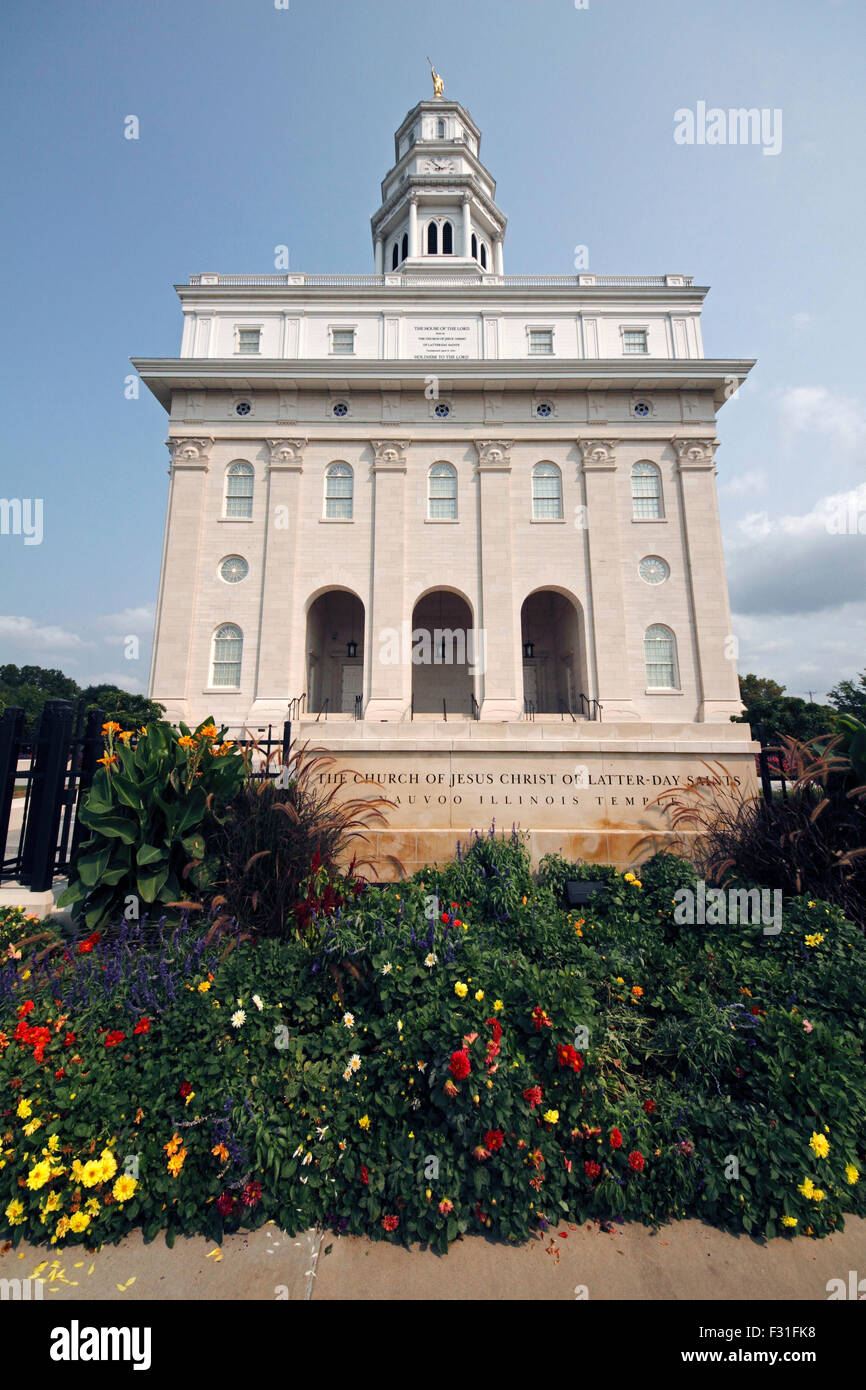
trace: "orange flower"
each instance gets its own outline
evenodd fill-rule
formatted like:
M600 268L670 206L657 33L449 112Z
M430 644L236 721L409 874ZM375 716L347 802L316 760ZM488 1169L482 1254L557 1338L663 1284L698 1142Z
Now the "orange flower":
M188 1151L182 1146L178 1152L170 1157L167 1164L168 1170L174 1177L178 1177L183 1166Z
M190 736L181 736L178 740L178 745L183 748L188 749L196 747L196 740Z
M638 986L634 986L631 991L632 995L636 998L640 998L644 992L642 988Z
M102 727L102 733L109 736L120 732L121 727L120 724L114 721L106 721Z
M97 762L103 765L107 768L117 762L117 756L112 754L113 755L105 755L97 760Z
M216 738L218 731L214 723L209 723L202 726L198 733L198 737L201 739L208 739L212 740Z
M225 1145L220 1142L211 1149L212 1154L217 1157L223 1162L227 1161L229 1157L229 1152Z
M179 1135L175 1133L172 1138L164 1147L164 1151L170 1156L175 1155L178 1150L182 1148L183 1141Z

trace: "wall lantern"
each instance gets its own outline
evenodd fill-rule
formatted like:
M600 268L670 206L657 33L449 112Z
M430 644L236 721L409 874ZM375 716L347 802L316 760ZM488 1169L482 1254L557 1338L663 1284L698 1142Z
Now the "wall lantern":
M523 653L525 658L530 659L534 658L534 643L531 641L526 641L523 646Z
M357 648L357 641L351 640L347 643L347 654L348 658L355 658L357 655L358 646Z

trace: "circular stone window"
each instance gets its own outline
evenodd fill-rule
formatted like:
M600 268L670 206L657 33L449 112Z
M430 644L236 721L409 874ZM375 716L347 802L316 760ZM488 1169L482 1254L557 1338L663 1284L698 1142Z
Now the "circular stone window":
M552 416L553 410L552 405L548 402L541 402L536 407L536 414L539 418L546 419Z
M641 579L650 584L659 584L668 579L670 572L669 567L665 560L657 556L643 557L639 564L639 572Z
M638 401L633 407L633 414L638 417L645 418L651 414L651 408L649 404L643 401Z
M443 419L448 418L451 412L451 408L448 404L439 402L435 407L434 412L437 418Z
M227 583L233 584L238 583L247 577L249 570L248 564L243 557L235 555L227 557L221 562L219 572L222 579Z
M236 415L243 417L250 415L252 408L251 403L247 401L240 401L235 407L235 411Z
M338 418L342 418L348 415L348 404L343 401L338 401L333 406L333 415Z

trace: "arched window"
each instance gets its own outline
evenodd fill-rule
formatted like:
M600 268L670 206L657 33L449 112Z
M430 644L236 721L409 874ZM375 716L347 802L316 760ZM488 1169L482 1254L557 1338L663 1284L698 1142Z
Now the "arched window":
M487 249L486 244L482 241L480 249L480 261L482 268L487 268L488 261L487 260Z
M648 689L679 689L679 678L677 666L676 639L672 631L664 625L653 625L645 631L645 645L646 681Z
M219 627L214 634L211 679L212 687L240 689L243 639L241 629L233 624L226 624Z
M254 470L252 465L244 461L234 461L228 468L226 478L225 517L252 518L254 482Z
M396 270L398 265L399 257L399 249L398 242L395 241L392 252L392 270Z
M446 131L445 120L440 118L437 123L437 138L445 139Z
M474 259L478 260L478 242L477 235L473 232L471 236L471 254Z
M435 221L431 221L428 226L427 233L427 254L438 254L438 227Z
M353 516L353 472L350 466L343 462L337 462L330 465L326 475L325 516L329 519L351 520Z
M442 234L442 253L448 255L453 254L453 228L450 221L446 221L443 225Z
M563 514L562 491L562 482L560 470L555 464L548 462L537 464L533 470L533 520L562 519Z
M650 519L663 517L662 492L660 470L654 463L643 461L634 465L631 476L632 482L633 519Z
M450 463L440 462L433 465L428 476L428 515L431 520L457 520L457 471Z
M408 234L404 233L401 246L401 260L405 260L408 256Z

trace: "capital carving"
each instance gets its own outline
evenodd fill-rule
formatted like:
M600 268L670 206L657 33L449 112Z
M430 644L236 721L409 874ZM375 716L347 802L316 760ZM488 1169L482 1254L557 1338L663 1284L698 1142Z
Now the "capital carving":
M713 469L715 451L718 446L718 441L713 439L675 438L671 442L676 452L680 470L687 469Z
M184 437L180 438L170 438L165 441L171 457L172 470L181 467L208 469L209 455L215 441L212 437Z
M583 471L596 470L613 470L616 466L615 451L619 444L620 440L577 440L578 447L581 452Z
M374 451L373 471L405 471L407 466L405 451L411 441L403 440L388 439L388 440L372 440L371 444Z
M281 469L301 472L303 465L303 451L308 441L306 438L298 439L269 439L265 441L269 450L269 469Z
M478 470L493 471L508 471L511 467L510 449L514 440L476 440L475 445L478 456Z

